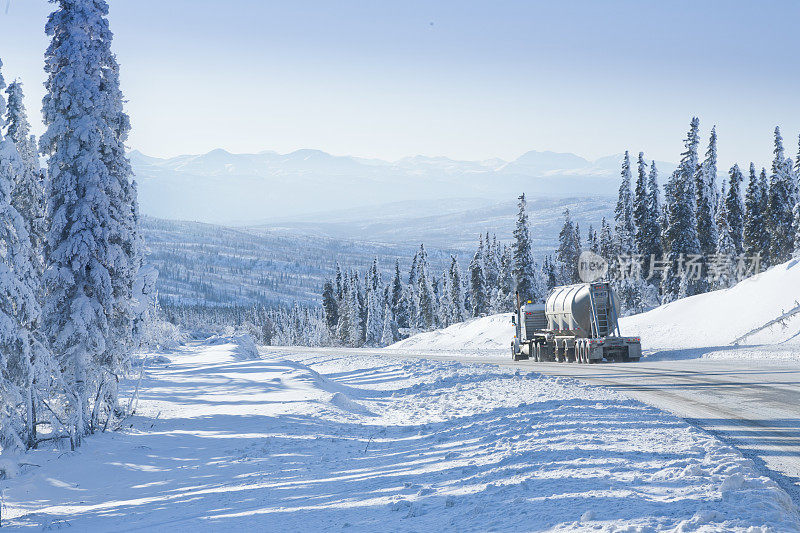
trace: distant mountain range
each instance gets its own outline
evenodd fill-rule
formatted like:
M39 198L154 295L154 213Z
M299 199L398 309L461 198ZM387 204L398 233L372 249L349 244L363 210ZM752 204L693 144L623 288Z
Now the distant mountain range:
M513 200L523 191L531 197L591 197L616 195L622 154L590 161L571 153L529 151L513 161L494 159L479 161L460 161L442 157L413 156L392 162L374 159L332 155L322 151L306 149L284 154L268 151L252 154L234 154L219 148L202 155L186 155L164 159L151 157L132 150L130 157L139 185L140 206L143 213L157 217L231 225L271 224L331 215L332 212L365 213L388 204L404 203L417 216L434 216L462 210L464 203L485 206ZM670 163L656 162L663 180L676 167Z

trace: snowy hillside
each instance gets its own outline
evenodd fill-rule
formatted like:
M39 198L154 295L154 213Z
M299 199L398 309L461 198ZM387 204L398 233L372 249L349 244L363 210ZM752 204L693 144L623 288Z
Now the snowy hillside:
M738 340L741 345L800 343L800 314L796 314L781 324L776 324L743 338L748 333L764 326L800 305L800 261L794 260L776 266L757 276L746 279L730 289L711 292L683 299L657 308L649 312L624 318L620 323L624 334L641 336L644 348L663 350L683 348L718 347L729 346Z
M147 261L159 270L157 285L160 298L175 303L218 305L280 304L291 305L296 301L302 304L319 304L323 281L333 275L337 261L345 268L352 267L363 271L377 257L386 279L393 273L395 260L399 260L405 272L418 246L363 243L306 235L301 236L269 231L256 232L207 224L156 219L144 216L142 223L145 240L150 251ZM448 264L452 253L466 260L458 251L429 248L428 254L431 265L439 272Z
M511 323L511 313L503 313L470 320L452 325L444 329L421 333L400 341L386 348L386 350L396 350L421 352L436 351L462 351L476 354L497 355L497 351L507 352L514 333L514 327Z
M800 516L790 497L740 453L680 419L603 388L582 386L575 381L491 366L379 357L330 351L270 349L255 361L239 355L236 339L218 339L154 357L143 380L137 411L118 431L97 432L75 453L47 447L27 453L21 466L2 481L4 528L37 530L104 531L544 531L793 531L800 527ZM133 384L122 383L127 394Z
M510 162L494 159L483 161L458 161L440 157L409 157L394 162L332 155L318 150L300 150L287 154L266 151L255 154L234 154L218 149L202 155L187 155L166 159L150 157L135 151L131 153L131 160L139 185L140 204L143 213L156 217L191 220L223 224L240 224L338 209L361 208L397 201L416 201L422 198L435 199L477 198L503 202L525 191L529 196L610 195L616 191L621 156L610 156L591 162L573 154L531 151ZM659 169L665 176L674 167L667 163L660 163Z

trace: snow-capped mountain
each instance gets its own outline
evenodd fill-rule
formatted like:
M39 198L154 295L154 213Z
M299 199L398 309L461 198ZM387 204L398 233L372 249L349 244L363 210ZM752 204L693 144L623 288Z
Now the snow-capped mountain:
M341 209L362 209L394 202L432 200L479 199L487 203L511 200L522 192L535 196L563 197L613 195L617 188L621 156L610 156L591 162L574 154L530 151L513 161L494 159L479 161L461 161L443 157L413 156L392 162L372 159L333 155L318 150L302 149L284 155L269 150L253 154L233 154L220 148L202 155L186 155L165 159L150 157L134 150L130 155L138 181L142 212L152 216L225 224L245 224ZM674 167L667 163L660 163L661 176L666 176ZM440 209L432 209L428 215L438 214Z

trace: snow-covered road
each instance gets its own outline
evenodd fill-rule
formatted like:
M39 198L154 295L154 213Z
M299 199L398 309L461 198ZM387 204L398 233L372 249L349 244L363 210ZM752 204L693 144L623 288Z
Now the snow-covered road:
M369 351L268 348L260 360L238 360L234 344L190 346L149 369L137 415L120 431L92 436L77 452L36 451L23 458L29 464L15 477L1 481L4 527L88 531L488 531L792 531L800 529L800 515L788 495L739 452L676 417L625 397L624 393L530 372L532 365L509 368L494 365L402 358ZM610 366L598 370L622 373Z
M589 365L511 361L509 357L497 355L479 358L479 362L540 372L546 375L577 378L589 384L606 386L643 402L673 413L714 434L738 448L758 463L798 501L800 501L800 368L796 346L768 346L764 347L732 347L665 352L637 363ZM392 354L401 357L423 357L436 360L477 360L459 353L419 353L398 351Z

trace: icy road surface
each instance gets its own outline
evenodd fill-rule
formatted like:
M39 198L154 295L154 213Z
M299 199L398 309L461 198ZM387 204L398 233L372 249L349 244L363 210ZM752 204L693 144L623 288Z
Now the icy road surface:
M138 413L119 431L94 435L77 452L40 450L20 458L28 464L14 477L1 481L4 529L95 531L471 531L798 531L800 515L788 495L738 451L674 416L637 402L614 390L583 385L575 380L532 373L533 365L507 368L495 365L389 357L359 350L266 349L261 360L242 360L235 344L216 341L157 358L144 383ZM628 368L598 367L595 380L618 380ZM553 367L552 372L567 372L569 367Z

